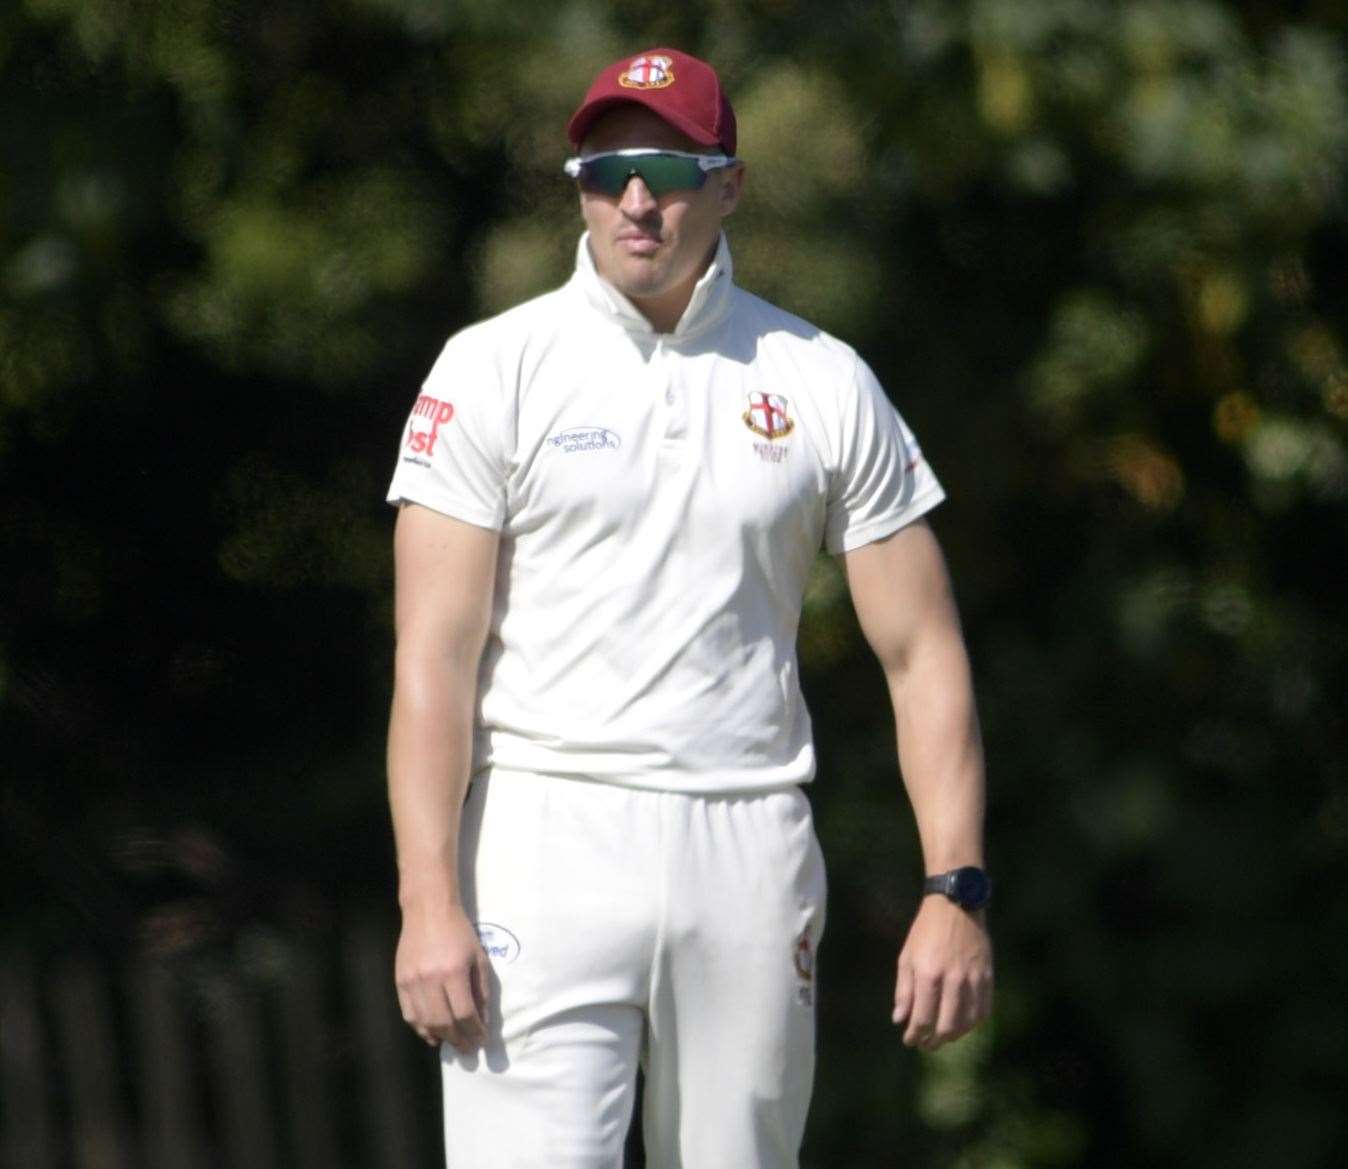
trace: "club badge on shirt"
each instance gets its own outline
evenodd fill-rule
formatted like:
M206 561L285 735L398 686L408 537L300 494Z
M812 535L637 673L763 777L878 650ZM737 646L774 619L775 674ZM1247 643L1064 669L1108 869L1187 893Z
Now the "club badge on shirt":
M755 390L748 395L749 409L741 416L745 424L752 432L771 441L783 438L791 433L796 423L788 416L788 402L783 396Z

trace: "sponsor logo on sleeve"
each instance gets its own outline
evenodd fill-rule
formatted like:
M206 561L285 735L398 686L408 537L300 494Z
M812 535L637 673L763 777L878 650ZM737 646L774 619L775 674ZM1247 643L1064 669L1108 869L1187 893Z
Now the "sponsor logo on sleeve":
M456 411L453 404L423 393L417 400L412 410L405 445L411 456L424 455L428 457L433 455L440 428L452 420ZM422 459L411 458L414 462L424 463Z
M582 426L569 428L549 437L546 441L550 446L567 454L596 451L615 450L621 448L621 439L617 434L603 427Z

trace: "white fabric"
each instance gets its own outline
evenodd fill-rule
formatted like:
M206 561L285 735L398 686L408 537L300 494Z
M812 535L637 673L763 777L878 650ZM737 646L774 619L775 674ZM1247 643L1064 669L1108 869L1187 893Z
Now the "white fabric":
M464 809L460 870L464 901L491 960L489 1036L483 1048L469 1056L441 1046L447 1169L618 1169L631 1116L637 1063L645 1071L644 1140L649 1169L795 1169L813 1079L817 948L824 929L825 873L806 798L797 786L721 796L649 791L583 780L496 771L475 780Z
M563 287L453 335L436 361L408 422L388 500L419 503L502 534L493 617L481 670L474 764L590 778L662 790L707 791L768 787L812 779L816 764L809 720L799 688L795 644L804 587L820 544L836 554L882 538L927 512L945 496L910 432L863 361L846 344L735 286L725 237L673 334L657 334L636 308L596 273L583 236L573 278Z

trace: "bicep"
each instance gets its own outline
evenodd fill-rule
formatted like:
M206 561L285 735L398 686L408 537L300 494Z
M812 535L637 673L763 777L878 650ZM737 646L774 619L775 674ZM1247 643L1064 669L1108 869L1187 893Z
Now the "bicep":
M925 520L918 520L883 538L843 554L841 558L851 597L862 632L888 675L905 670L917 645L926 637L959 634L958 619L944 558L934 534Z
M394 537L395 589L395 619L400 657L419 648L438 654L462 650L479 653L490 620L499 536L498 532L459 520L424 506L406 503L399 510Z

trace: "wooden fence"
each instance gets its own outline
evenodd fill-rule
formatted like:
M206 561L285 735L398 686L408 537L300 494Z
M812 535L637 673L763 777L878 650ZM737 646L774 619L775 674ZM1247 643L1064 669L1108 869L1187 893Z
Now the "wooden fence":
M442 1164L437 1059L401 1022L392 983L393 925L368 916L354 922L328 947L289 944L279 938L207 963L136 956L119 963L81 952L48 957L12 941L0 958L0 1165L7 1169L431 1169Z

